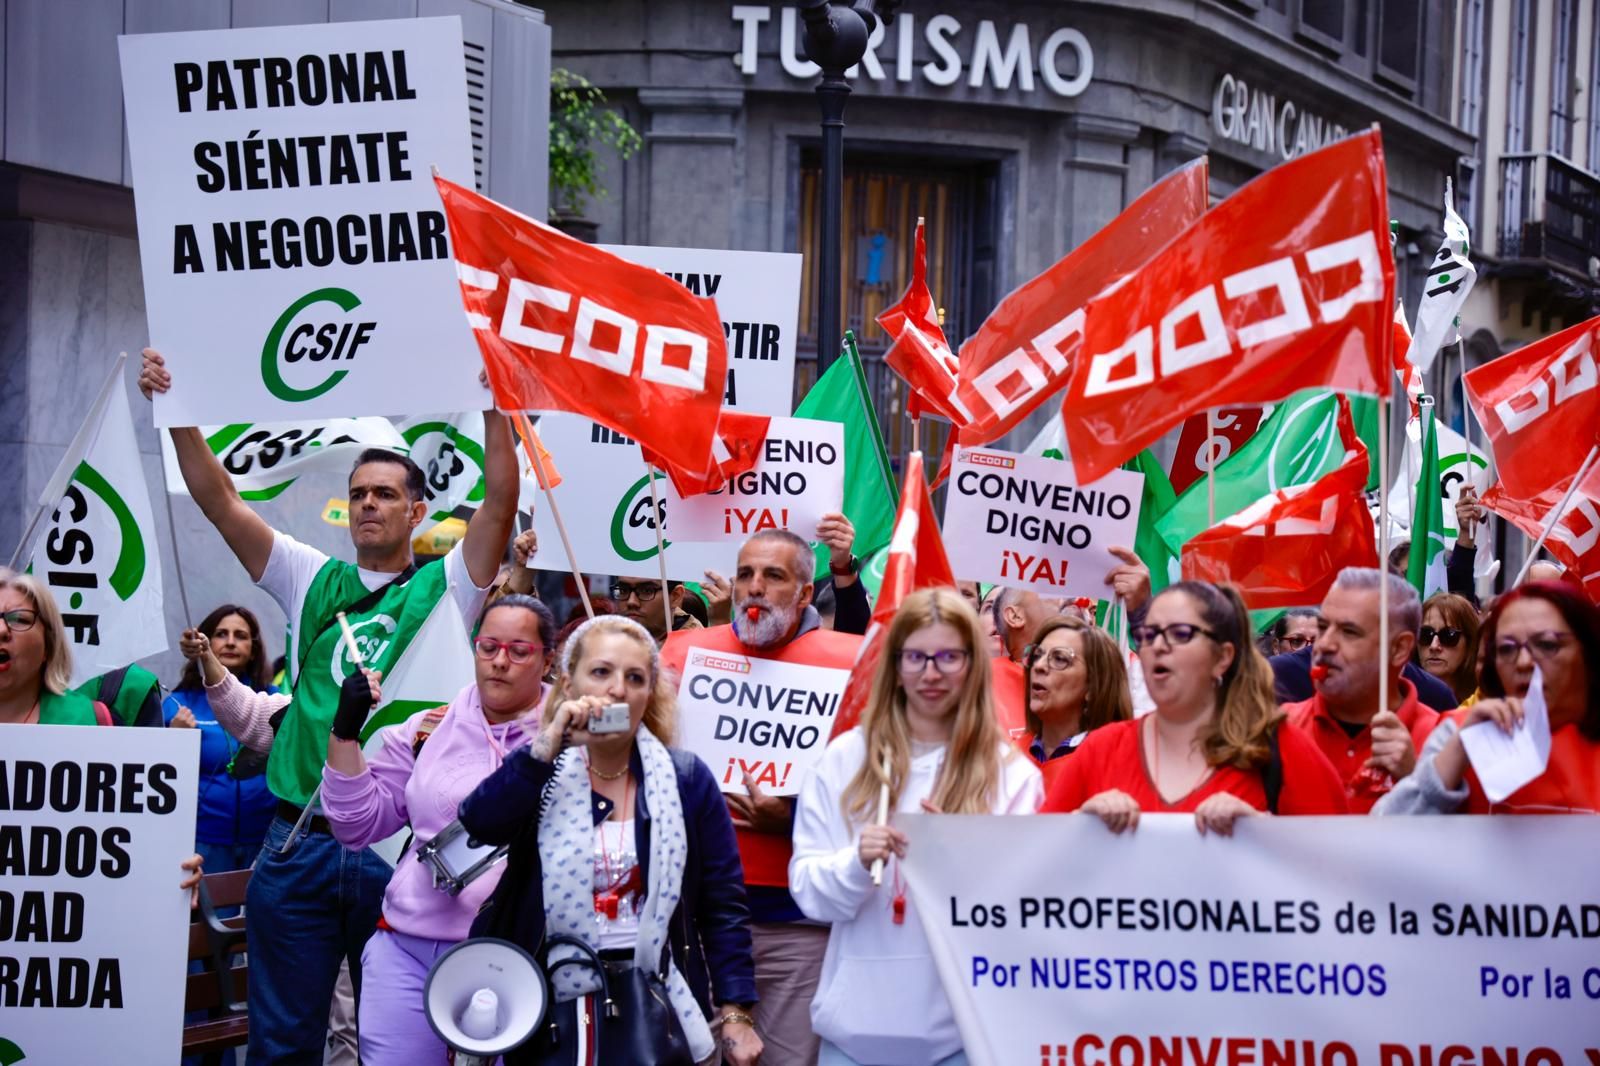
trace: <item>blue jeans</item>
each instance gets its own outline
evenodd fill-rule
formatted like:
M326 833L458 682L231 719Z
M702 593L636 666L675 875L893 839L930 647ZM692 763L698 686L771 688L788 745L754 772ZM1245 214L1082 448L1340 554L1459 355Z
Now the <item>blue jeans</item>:
M330 1003L342 959L348 960L352 981L359 998L361 952L380 915L382 896L393 869L369 849L348 852L329 834L303 831L287 855L279 854L293 825L277 817L268 830L248 888L247 903L248 922L250 1035L248 1057L251 1066L322 1066Z

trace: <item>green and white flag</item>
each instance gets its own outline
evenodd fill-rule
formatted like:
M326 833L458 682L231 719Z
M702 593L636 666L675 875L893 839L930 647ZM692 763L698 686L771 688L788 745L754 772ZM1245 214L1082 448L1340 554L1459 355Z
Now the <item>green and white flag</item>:
M1447 425L1435 422L1435 430L1442 502L1441 527L1449 545L1453 547L1456 536L1455 503L1464 484L1472 484L1481 496L1493 482L1489 456L1481 443L1468 450L1466 439ZM1388 510L1393 529L1409 530L1411 523L1411 504L1413 489L1423 462L1422 436L1423 426L1420 418L1408 421L1405 439L1406 450L1399 462L1400 475L1391 486Z
M1418 308L1416 324L1407 358L1423 375L1429 371L1438 352L1455 334L1457 317L1476 280L1476 271L1469 258L1469 233L1466 224L1454 209L1450 182L1447 177L1444 201L1444 237L1429 267L1428 277Z
M281 494L300 476L321 471L346 471L357 455L367 447L381 447L404 452L407 448L406 438L388 419L376 417L284 423L240 423L202 428L201 432L244 499L254 501L270 500ZM188 494L168 433L160 434L168 491L178 494Z
M845 478L842 511L855 527L855 554L863 561L890 542L898 505L896 483L877 418L867 392L865 376L852 335L847 332L841 354L794 409L794 417L838 422L844 427ZM817 577L828 573L828 548L817 546Z
M1443 529L1443 509L1440 488L1440 466L1433 404L1425 397L1422 406L1423 433L1421 469L1415 485L1416 504L1407 572L1407 578L1424 600L1435 593L1447 590L1446 561L1447 542Z
M63 464L71 464L64 490L32 552L29 570L48 585L61 611L73 662L72 685L168 649L167 628L163 611L163 580L150 496L125 389L119 375L79 460L70 451Z
M1337 399L1332 391L1308 390L1295 394L1275 408L1251 438L1215 468L1215 514L1219 519L1239 512L1283 488L1310 483L1338 466L1346 453L1337 429ZM1183 544L1210 526L1206 478L1199 479L1186 489L1155 525L1173 555L1180 555ZM1373 457L1368 489L1376 485L1376 401L1368 397L1350 396L1357 433L1367 445Z

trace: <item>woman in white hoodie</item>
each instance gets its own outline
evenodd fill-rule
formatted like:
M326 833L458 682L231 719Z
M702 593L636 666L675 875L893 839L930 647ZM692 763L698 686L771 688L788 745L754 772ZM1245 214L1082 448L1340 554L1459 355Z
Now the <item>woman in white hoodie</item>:
M897 861L906 854L907 837L899 827L875 825L882 784L888 782L891 812L1032 814L1043 796L1039 771L1006 739L992 703L987 645L974 609L953 589L928 589L908 595L889 626L883 654L859 725L835 739L804 787L797 810L789 875L791 892L807 917L832 924L818 991L810 1009L814 1028L823 1040L819 1066L959 1066L966 1062L951 1006L941 986L919 918L911 913ZM881 885L874 884L869 870L880 859L886 863Z

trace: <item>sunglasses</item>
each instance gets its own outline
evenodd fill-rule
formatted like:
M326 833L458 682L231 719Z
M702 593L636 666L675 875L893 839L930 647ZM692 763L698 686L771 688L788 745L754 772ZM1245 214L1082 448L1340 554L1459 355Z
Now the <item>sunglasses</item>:
M1453 648L1459 645L1465 635L1463 630L1453 627L1447 627L1436 629L1430 626L1422 626L1419 632L1420 646L1425 647L1430 646L1436 637L1444 648Z

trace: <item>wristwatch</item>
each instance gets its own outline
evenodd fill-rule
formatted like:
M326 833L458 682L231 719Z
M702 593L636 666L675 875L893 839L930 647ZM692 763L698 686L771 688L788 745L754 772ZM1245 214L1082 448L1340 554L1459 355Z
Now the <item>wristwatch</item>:
M859 559L852 553L847 564L843 569L834 566L830 557L830 573L837 576L854 576L859 574L860 566Z

